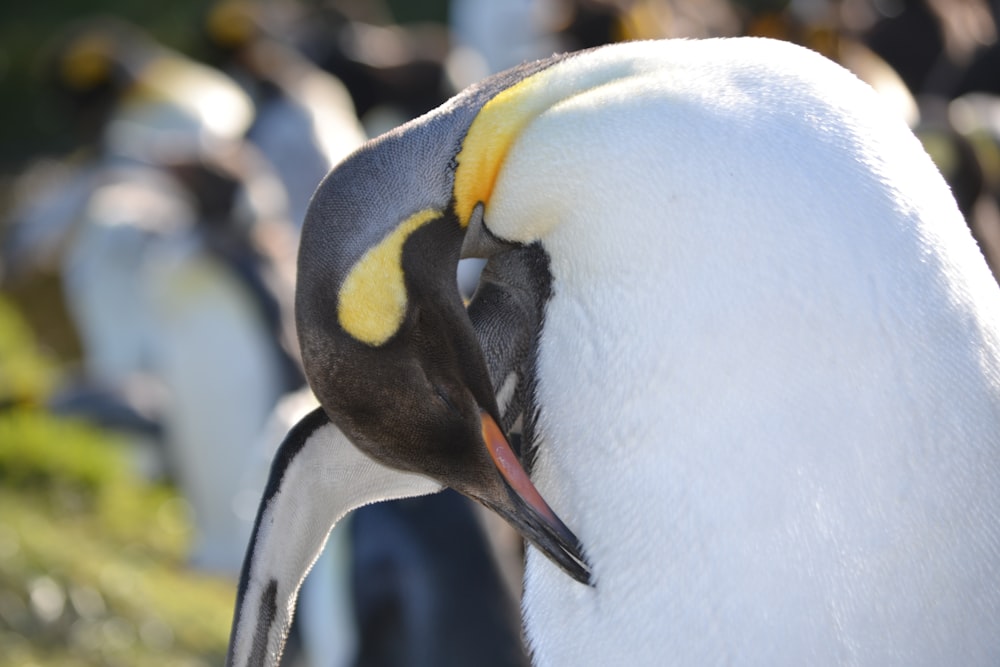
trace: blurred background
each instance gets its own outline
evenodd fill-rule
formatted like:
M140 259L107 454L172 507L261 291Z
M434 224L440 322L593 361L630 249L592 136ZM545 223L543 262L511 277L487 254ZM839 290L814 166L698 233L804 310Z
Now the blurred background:
M297 236L309 198L324 173L362 142L425 112L485 75L552 53L630 39L762 35L802 43L836 60L870 83L920 137L952 187L960 207L995 273L1000 265L1000 148L998 0L347 0L137 3L124 0L52 0L0 6L0 667L56 665L220 665L224 662L238 572L272 454L290 425L314 404L302 380L290 318ZM339 527L303 590L286 665L525 665L517 620L521 544L509 530L452 493L366 508ZM477 266L464 262L457 278L466 296L474 290Z

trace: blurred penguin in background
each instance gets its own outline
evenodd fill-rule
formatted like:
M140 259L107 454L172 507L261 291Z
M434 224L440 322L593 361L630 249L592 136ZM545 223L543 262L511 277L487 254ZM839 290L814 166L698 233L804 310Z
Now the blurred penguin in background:
M968 84L963 84L964 73L997 38L995 18L987 0L897 0L892 3L875 3L875 18L864 34L866 44L888 62L900 75L916 96L921 97L929 95L948 98L957 96L968 90Z
M68 176L51 181L44 196L18 213L5 247L29 271L35 248L48 248L49 261L57 261L66 303L82 345L81 382L116 397L133 397L137 383L145 387L151 415L159 424L165 446L162 468L175 479L192 507L196 534L191 560L196 566L229 573L240 566L242 529L234 519L232 499L246 443L255 438L279 396L301 382L295 363L280 345L281 312L292 284L283 285L274 248L294 249L290 243L274 241L287 226L287 201L279 181L256 152L240 140L254 117L250 100L229 78L160 45L133 26L119 20L100 19L75 28L61 38L53 56L51 74L60 103L77 121L81 137L93 147ZM63 399L75 409L86 409L79 399Z
M447 69L450 39L447 27L431 21L402 24L396 23L387 4L380 0L370 0L363 2L328 2L306 8L296 30L296 42L307 57L346 85L368 137L374 137L441 104L455 92L449 81Z
M272 5L228 0L215 5L209 12L204 27L210 60L239 83L253 101L256 115L245 137L259 149L279 175L288 197L290 218L296 229L300 226L313 191L329 170L367 138L358 119L349 92L340 81L315 65L299 52L295 42L296 23L302 20L299 8L293 4Z
M92 112L91 99L105 103L103 116L94 112L97 181L82 198L84 215L67 221L66 247L60 261L69 306L85 345L89 379L101 375L109 386L122 387L139 377L150 378L163 400L155 406L170 472L192 505L196 529L192 565L229 574L239 567L270 455L280 438L269 439L266 421L277 424L311 401L291 354L275 342L285 338L288 267L293 266L296 228L287 211L294 198L276 176L280 162L267 149L288 148L281 128L297 132L303 148L284 153L286 159L302 154L300 175L286 175L300 186L297 204L304 209L313 188L331 166L364 138L337 81L311 66L275 38L262 36L233 51L232 78L164 49L132 27L112 22L89 27L69 42L58 62L82 57L97 60L105 76L93 79L112 99L70 86L62 93ZM303 588L294 645L298 659L308 664L462 665L485 654L494 665L523 665L516 608L497 568L475 509L456 493L364 511L340 529ZM213 128L209 111L230 119L231 123ZM280 117L288 110L309 126Z
M557 52L581 50L623 40L662 36L661 14L669 12L669 2L616 2L612 0L521 0L514 2L499 3L488 0L452 0L449 4L449 26L452 38L452 46L449 58L449 73L452 89L456 92L491 74L504 70L524 62L548 57Z
M1000 43L998 39L997 16L1000 5L986 0L901 0L888 4L873 3L870 22L861 33L863 41L897 71L919 103L922 118L914 129L951 187L974 236L996 277L1000 278L1000 165L1000 127L997 121L998 104L996 95L1000 92Z

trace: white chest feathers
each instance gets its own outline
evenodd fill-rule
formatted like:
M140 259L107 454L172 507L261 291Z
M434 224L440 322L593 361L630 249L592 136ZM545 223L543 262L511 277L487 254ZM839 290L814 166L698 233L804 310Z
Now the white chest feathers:
M535 119L511 148L484 216L499 237L541 242L550 254L553 286L538 357L539 457L534 477L540 490L582 540L592 565L597 587L579 586L535 553L529 558L524 603L529 638L539 665L702 665L715 664L1000 665L1000 296L941 178L908 130L881 110L872 91L841 69L799 48L763 41L734 40L626 45L602 51L603 57L635 61L634 74L570 98Z

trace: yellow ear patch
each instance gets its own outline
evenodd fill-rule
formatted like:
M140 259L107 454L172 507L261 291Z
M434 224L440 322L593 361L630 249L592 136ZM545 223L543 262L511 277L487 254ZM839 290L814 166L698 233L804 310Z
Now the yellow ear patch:
M338 319L342 328L355 339L373 346L383 345L398 330L404 319L407 303L407 295L401 261L404 242L415 230L441 215L440 210L426 209L409 217L380 242L365 253L348 274L339 291L338 298Z
M112 64L111 59L114 50L112 44L104 37L97 35L90 35L80 39L64 57L60 65L62 79L71 87L78 90L86 90L94 87L106 81L111 76Z

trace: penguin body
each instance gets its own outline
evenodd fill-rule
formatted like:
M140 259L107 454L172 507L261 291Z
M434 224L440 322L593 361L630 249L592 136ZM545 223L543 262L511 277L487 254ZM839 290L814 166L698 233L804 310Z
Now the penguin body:
M721 664L734 661L746 664L992 664L999 657L996 524L999 432L997 295L942 181L905 128L883 117L858 83L809 53L790 53L780 69L772 66L787 49L770 45L729 57L705 43L674 43L678 53L691 52L686 69L583 93L543 113L521 134L504 162L483 222L499 238L540 243L550 258L553 286L537 351L537 458L532 480L584 543L597 587L583 588L529 552L523 602L527 634L538 665L613 664L627 654L629 664Z
M427 476L494 508L533 542L526 564L523 606L525 632L535 664L723 664L990 665L1000 660L1000 313L1000 295L944 182L907 127L879 104L874 92L840 67L800 47L762 39L635 42L555 57L498 75L347 158L319 187L302 231L296 317L306 373L325 413L345 436L340 443L413 480ZM461 254L490 257L483 287L466 313L454 285L454 266ZM493 427L522 420L534 486L519 477ZM273 551L266 536L253 542L244 574ZM238 615L234 629L270 626Z

